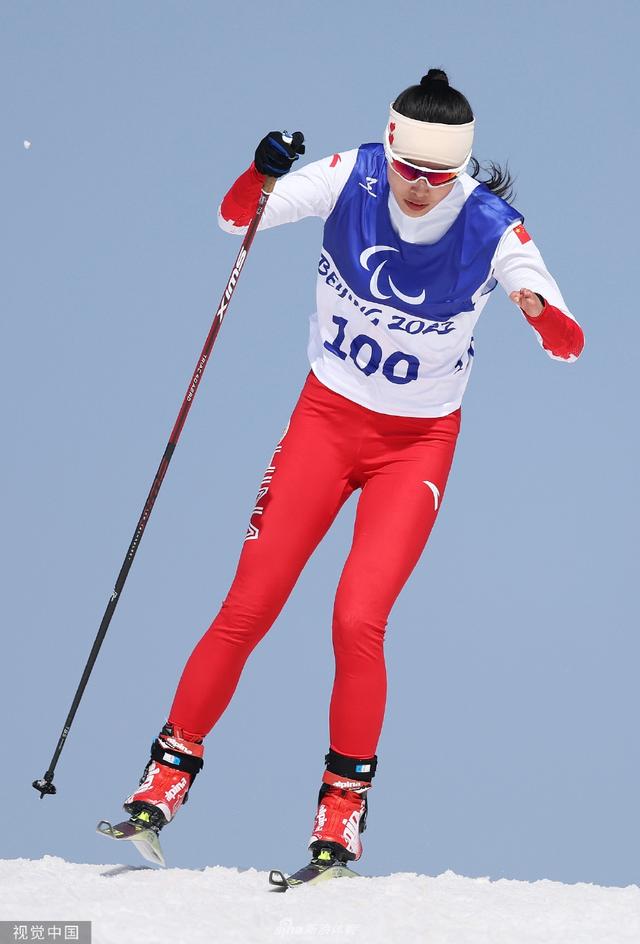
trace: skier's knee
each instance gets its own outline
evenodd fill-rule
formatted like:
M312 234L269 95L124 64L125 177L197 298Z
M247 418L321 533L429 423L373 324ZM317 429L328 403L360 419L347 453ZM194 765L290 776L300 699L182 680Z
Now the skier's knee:
M347 604L336 605L333 622L333 642L336 653L348 654L352 657L368 657L377 656L383 646L387 620L385 615L378 615L372 612L370 606Z
M249 600L226 599L218 616L212 626L218 634L222 636L230 643L241 646L248 644L255 645L267 632L275 620L279 609L273 605L273 601L265 597L254 597Z

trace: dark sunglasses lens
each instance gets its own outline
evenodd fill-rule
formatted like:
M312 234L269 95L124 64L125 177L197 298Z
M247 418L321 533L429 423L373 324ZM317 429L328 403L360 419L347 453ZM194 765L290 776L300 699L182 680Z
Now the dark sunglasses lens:
M392 162L392 166L395 171L406 180L411 181L415 180L419 175L419 171L401 161L394 159Z
M456 175L449 172L444 172L440 173L434 172L429 172L425 175L432 186L437 186L445 184L455 180Z
M427 179L428 183L432 186L440 186L451 182L456 179L456 174L453 174L449 171L438 172L422 170L407 164L397 159L393 159L391 163L394 170L404 179L408 181L414 181L423 176Z

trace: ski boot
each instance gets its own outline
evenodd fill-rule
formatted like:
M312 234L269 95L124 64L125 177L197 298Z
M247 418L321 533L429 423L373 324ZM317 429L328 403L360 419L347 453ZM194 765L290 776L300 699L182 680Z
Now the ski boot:
M270 870L269 881L273 891L285 891L290 888L340 877L353 877L358 875L348 867L349 861L357 861L362 854L361 833L365 830L367 811L367 792L370 788L377 764L377 757L365 759L351 758L330 750L325 758L326 770L323 776L309 849L312 854L311 860L307 865L287 877L279 870Z
M377 765L377 757L362 759L347 757L330 749L325 758L326 768L318 799L318 807L309 846L315 860L322 855L325 862L330 858L345 865L348 861L357 861L362 855L361 833L365 830L368 806L367 796Z
M173 818L180 807L187 799L190 787L203 765L203 748L202 741L167 723L151 746L151 757L144 771L138 789L124 802L124 808L130 815L130 820L112 825L108 820L101 820L97 826L97 833L113 840L130 840L146 860L161 866L166 865L159 839L159 832Z
M130 815L132 821L143 823L157 832L173 819L179 809L187 800L189 791L197 775L203 766L203 746L202 741L167 723L151 747L151 757L144 770L139 786L124 802L124 808Z

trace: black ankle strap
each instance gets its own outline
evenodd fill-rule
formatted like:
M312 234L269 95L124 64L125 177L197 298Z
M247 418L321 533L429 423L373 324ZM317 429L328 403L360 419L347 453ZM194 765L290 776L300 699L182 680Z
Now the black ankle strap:
M182 753L174 749L162 745L157 738L152 744L151 749L151 758L158 763L184 771L190 774L193 780L202 768L204 763L202 758L200 758Z
M325 758L325 763L327 770L339 776L354 780L359 780L366 783L370 783L374 777L377 766L377 756L366 758L355 758L342 755L330 749Z

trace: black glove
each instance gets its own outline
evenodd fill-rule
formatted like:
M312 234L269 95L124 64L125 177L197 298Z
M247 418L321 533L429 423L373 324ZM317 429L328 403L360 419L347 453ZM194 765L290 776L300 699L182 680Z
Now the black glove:
M305 153L304 136L302 132L297 131L290 135L286 132L271 131L263 138L255 152L255 166L259 173L278 178L283 176L290 170L293 163L300 155Z

